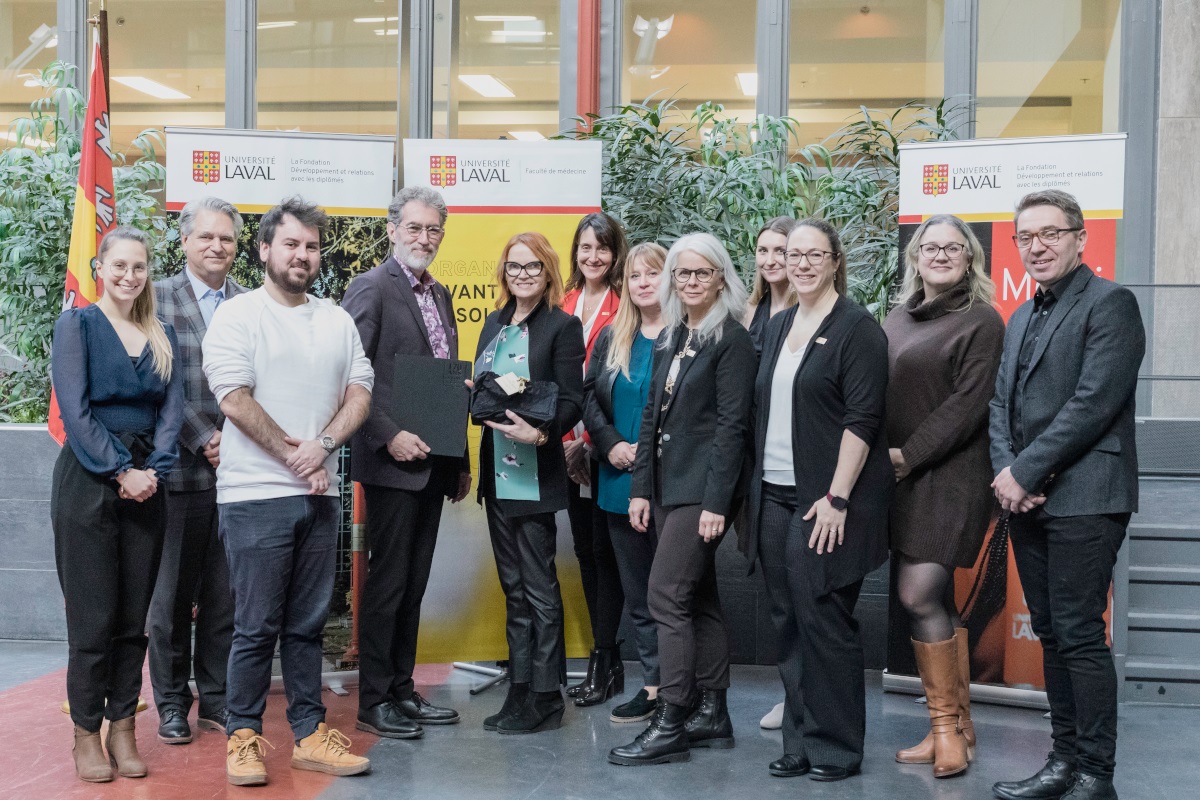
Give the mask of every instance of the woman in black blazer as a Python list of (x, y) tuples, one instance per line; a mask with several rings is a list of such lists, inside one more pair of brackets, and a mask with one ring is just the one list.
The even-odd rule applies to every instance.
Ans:
[[(561, 439), (581, 419), (584, 348), (581, 322), (558, 308), (563, 290), (557, 255), (540, 232), (515, 235), (504, 248), (497, 268), (498, 309), (487, 317), (478, 343), (477, 362), (504, 331), (509, 343), (520, 342), (520, 354), (503, 347), (490, 368), (500, 375), (512, 371), (533, 381), (551, 381), (559, 386), (555, 420), (539, 429), (509, 411), (511, 424), (489, 423), (481, 438), (478, 499), (484, 503), (499, 578), (506, 597), (510, 690), (500, 711), (483, 722), (486, 729), (514, 735), (559, 727), (564, 709), (561, 687), (566, 677), (563, 605), (555, 567), (556, 512), (568, 506), (568, 479)], [(522, 473), (530, 480), (516, 488)]]
[(747, 506), (747, 559), (762, 563), (783, 650), (779, 662), (786, 693), (783, 730), (785, 755), (769, 765), (770, 774), (786, 777), (808, 774), (813, 780), (838, 781), (860, 771), (865, 730), (864, 656), (853, 612), (864, 577), (886, 561), (888, 509), (894, 482), (883, 425), (887, 378), (887, 340), (880, 326), (866, 310), (846, 298), (845, 255), (836, 231), (826, 221), (809, 219), (799, 222), (789, 236), (786, 258), (790, 280), (798, 295), (798, 305), (777, 315), (767, 326), (755, 387), (755, 459)]
[(680, 237), (668, 253), (660, 296), (665, 327), (653, 352), (650, 400), (644, 409), (635, 460), (629, 514), (634, 530), (647, 531), (653, 502), (658, 543), (649, 581), (648, 606), (658, 626), (660, 680), (657, 709), (648, 728), (629, 744), (610, 751), (610, 763), (633, 765), (688, 760), (690, 747), (732, 747), (734, 742), (725, 700), (729, 679), (727, 633), (717, 591), (715, 552), (744, 493), (756, 357), (752, 340), (740, 321), (745, 312), (746, 293), (724, 247), (709, 233)]

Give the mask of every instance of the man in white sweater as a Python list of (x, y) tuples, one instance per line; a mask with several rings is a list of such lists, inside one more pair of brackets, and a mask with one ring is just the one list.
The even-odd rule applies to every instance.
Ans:
[(215, 312), (202, 345), (205, 377), (227, 418), (217, 475), (220, 537), (226, 549), (235, 604), (235, 629), (228, 670), (227, 780), (234, 785), (266, 784), (262, 723), (277, 638), (288, 703), (287, 716), (295, 738), (292, 767), (343, 776), (369, 770), (369, 760), (349, 752), (349, 739), (326, 725), (321, 695), (322, 635), (333, 590), (339, 506), (337, 451), (367, 417), (374, 376), (351, 317), (332, 302), (306, 294), (319, 273), (321, 236), (328, 220), (323, 210), (294, 196), (265, 214), (259, 226), (259, 254), (265, 266), (264, 287), (223, 302)]

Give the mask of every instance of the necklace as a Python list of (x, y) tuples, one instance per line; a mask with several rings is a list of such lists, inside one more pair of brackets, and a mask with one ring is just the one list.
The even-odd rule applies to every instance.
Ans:
[(680, 350), (674, 355), (673, 359), (664, 388), (664, 394), (667, 399), (663, 404), (661, 410), (665, 412), (668, 408), (682, 360), (686, 355), (694, 355), (690, 348), (693, 337), (694, 331), (689, 328), (686, 338)]

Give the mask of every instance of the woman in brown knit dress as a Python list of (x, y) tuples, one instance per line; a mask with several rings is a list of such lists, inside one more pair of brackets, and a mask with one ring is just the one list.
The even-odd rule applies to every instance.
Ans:
[(890, 522), (890, 545), (897, 562), (897, 594), (911, 621), (912, 641), (931, 719), (931, 732), (919, 746), (896, 753), (901, 763), (933, 763), (937, 778), (965, 772), (976, 741), (969, 713), (969, 661), (966, 635), (954, 601), (953, 569), (973, 566), (982, 545), (993, 505), (986, 421), (1003, 345), (1004, 324), (992, 304), (995, 286), (985, 273), (985, 255), (978, 240), (961, 218), (938, 214), (920, 225), (905, 252), (907, 275), (900, 302), (883, 323), (889, 342), (889, 368), (887, 433), (897, 484)]

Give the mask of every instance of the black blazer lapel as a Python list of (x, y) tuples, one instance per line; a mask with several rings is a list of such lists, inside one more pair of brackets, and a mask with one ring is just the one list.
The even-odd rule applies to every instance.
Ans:
[(422, 339), (425, 349), (433, 356), (432, 349), (429, 344), (429, 333), (409, 279), (393, 256), (389, 256), (386, 262), (388, 274), (396, 281), (395, 288), (401, 299), (403, 305), (408, 308), (413, 317), (415, 322), (422, 334)]
[(1023, 382), (1033, 372), (1045, 351), (1053, 334), (1073, 307), (1079, 300), (1087, 285), (1094, 276), (1090, 268), (1082, 264), (1076, 269), (1086, 269), (1089, 274), (1076, 279), (1070, 289), (1069, 293), (1062, 297), (1056, 302), (1037, 343), (1028, 367), (1023, 377)]

